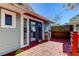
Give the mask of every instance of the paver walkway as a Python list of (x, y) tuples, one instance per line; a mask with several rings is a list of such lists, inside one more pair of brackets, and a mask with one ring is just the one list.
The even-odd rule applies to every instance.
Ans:
[(22, 52), (16, 56), (67, 56), (67, 54), (65, 53), (63, 53), (63, 43), (56, 42), (50, 41), (43, 43), (29, 49), (23, 52)]

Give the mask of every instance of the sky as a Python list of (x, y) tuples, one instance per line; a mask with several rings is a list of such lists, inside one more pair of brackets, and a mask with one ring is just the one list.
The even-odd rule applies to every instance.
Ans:
[[(78, 14), (79, 14), (79, 9), (73, 10), (68, 10), (62, 6), (66, 4), (62, 3), (30, 3), (29, 5), (31, 6), (34, 11), (40, 15), (41, 15), (47, 18), (52, 21), (57, 18), (58, 18), (56, 22), (62, 25), (62, 24), (69, 23), (69, 21), (70, 19)], [(57, 17), (56, 18), (56, 16), (57, 16)]]

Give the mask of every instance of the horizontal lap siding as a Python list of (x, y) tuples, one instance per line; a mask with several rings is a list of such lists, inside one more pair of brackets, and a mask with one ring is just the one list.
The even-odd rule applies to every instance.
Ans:
[(0, 55), (2, 55), (15, 50), (19, 48), (20, 46), (20, 16), (18, 14), (17, 16), (16, 19), (17, 17), (16, 22), (16, 28), (0, 28)]

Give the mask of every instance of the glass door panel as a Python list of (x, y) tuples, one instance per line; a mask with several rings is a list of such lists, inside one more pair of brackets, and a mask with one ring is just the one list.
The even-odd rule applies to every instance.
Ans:
[(31, 41), (35, 41), (36, 40), (35, 36), (36, 38), (36, 23), (33, 21), (31, 21)]
[(24, 39), (23, 42), (24, 40), (24, 45), (27, 44), (27, 19), (24, 18)]
[(38, 41), (42, 40), (42, 23), (38, 22), (37, 23), (36, 27), (37, 29), (37, 33), (36, 31), (37, 35), (38, 36), (36, 36)]
[(30, 21), (30, 43), (38, 42), (38, 41), (42, 40), (42, 23), (40, 22), (35, 21), (31, 20)]

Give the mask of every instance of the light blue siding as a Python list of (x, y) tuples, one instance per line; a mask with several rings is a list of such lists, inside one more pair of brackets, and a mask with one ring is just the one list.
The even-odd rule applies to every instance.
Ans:
[(13, 51), (19, 48), (20, 48), (20, 15), (17, 15), (16, 20), (16, 28), (0, 28), (0, 55), (2, 55), (9, 52)]

